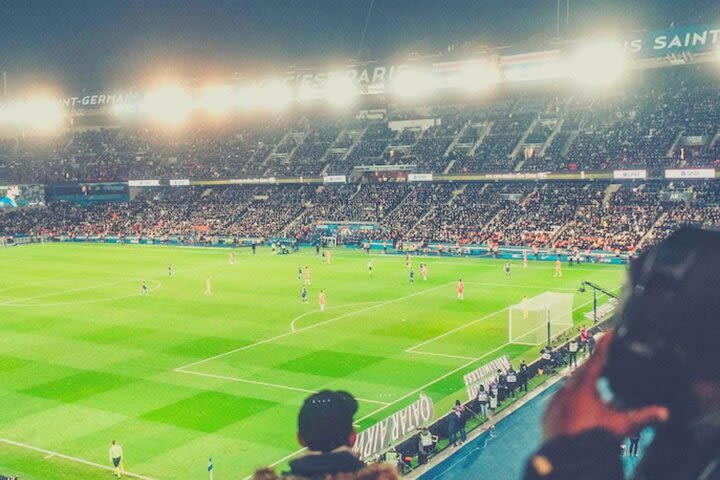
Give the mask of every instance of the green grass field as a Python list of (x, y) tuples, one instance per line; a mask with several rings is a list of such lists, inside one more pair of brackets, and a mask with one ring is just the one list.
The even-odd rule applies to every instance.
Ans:
[[(576, 291), (582, 280), (592, 280), (610, 289), (620, 286), (625, 268), (596, 264), (564, 269), (564, 278), (553, 278), (553, 263), (532, 261), (526, 270), (515, 261), (511, 280), (504, 277), (501, 260), (428, 258), (430, 278), (423, 283), (415, 258), (416, 282), (411, 286), (402, 256), (374, 256), (374, 274), (368, 276), (366, 254), (338, 248), (330, 266), (309, 250), (289, 256), (276, 256), (263, 248), (253, 257), (248, 250), (238, 250), (236, 266), (229, 265), (228, 250), (106, 245), (50, 244), (0, 249), (4, 280), (0, 293), (0, 473), (17, 474), (24, 480), (109, 478), (109, 472), (91, 464), (107, 465), (109, 441), (115, 437), (124, 447), (127, 471), (155, 479), (206, 478), (207, 457), (214, 457), (216, 479), (244, 477), (258, 467), (284, 461), (298, 449), (295, 438), (296, 412), (307, 393), (325, 388), (346, 389), (360, 398), (359, 424), (366, 427), (416, 399), (421, 391), (435, 399), (437, 412), (445, 412), (456, 398), (465, 399), (462, 374), (504, 353), (514, 360), (536, 358), (538, 348), (507, 344), (507, 306), (546, 291)], [(300, 302), (297, 265), (309, 265), (313, 273), (308, 306)], [(591, 309), (591, 292), (575, 295), (576, 323)], [(466, 283), (465, 301), (455, 299), (455, 283), (460, 276)], [(327, 311), (319, 312), (316, 297), (320, 288), (327, 292)], [(205, 277), (212, 276), (213, 296), (204, 296)], [(151, 294), (139, 296), (141, 280), (147, 279)], [(174, 266), (173, 276), (167, 276), (168, 262)]]

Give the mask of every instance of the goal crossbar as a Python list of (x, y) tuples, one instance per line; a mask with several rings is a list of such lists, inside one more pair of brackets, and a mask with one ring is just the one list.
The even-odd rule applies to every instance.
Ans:
[(510, 306), (508, 310), (508, 339), (509, 343), (525, 345), (539, 345), (558, 337), (573, 327), (572, 319), (574, 294), (570, 293), (557, 293), (548, 291), (531, 298), (524, 298), (520, 303)]

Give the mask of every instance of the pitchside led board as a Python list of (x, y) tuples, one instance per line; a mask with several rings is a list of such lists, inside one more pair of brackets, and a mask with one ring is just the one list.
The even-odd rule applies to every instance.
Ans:
[(0, 185), (0, 210), (9, 210), (26, 207), (36, 207), (45, 205), (45, 190), (43, 185)]
[(475, 370), (465, 375), (464, 380), (469, 400), (476, 399), (480, 384), (486, 387), (489, 383), (494, 380), (497, 375), (497, 371), (500, 370), (504, 373), (511, 368), (511, 363), (509, 359), (505, 354), (487, 364), (483, 365)]
[(386, 451), (390, 446), (402, 441), (423, 427), (428, 425), (433, 420), (435, 411), (432, 399), (421, 394), (419, 399), (396, 413), (364, 430), (358, 434), (352, 450), (363, 459), (369, 459)]

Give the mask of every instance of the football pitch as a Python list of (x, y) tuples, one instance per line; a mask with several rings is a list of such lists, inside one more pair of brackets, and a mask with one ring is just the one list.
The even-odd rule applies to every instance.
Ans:
[[(466, 258), (414, 258), (415, 282), (411, 285), (404, 257), (397, 255), (372, 255), (374, 273), (368, 274), (366, 253), (337, 248), (329, 265), (309, 249), (290, 255), (273, 255), (269, 249), (238, 249), (236, 265), (229, 265), (229, 250), (121, 245), (49, 244), (0, 249), (0, 264), (5, 275), (0, 294), (0, 473), (17, 474), (24, 480), (108, 478), (108, 444), (115, 438), (125, 449), (126, 469), (139, 477), (157, 479), (206, 478), (208, 457), (213, 457), (216, 479), (247, 477), (257, 467), (283, 464), (299, 449), (295, 437), (297, 411), (305, 396), (324, 388), (348, 390), (359, 398), (358, 425), (365, 428), (425, 394), (434, 399), (438, 416), (448, 410), (456, 398), (465, 400), (462, 375), (501, 354), (530, 360), (538, 357), (538, 347), (508, 344), (508, 306), (544, 292), (576, 292), (584, 279), (611, 289), (619, 288), (625, 274), (622, 266), (599, 265), (563, 266), (563, 278), (553, 278), (554, 263), (530, 261), (527, 270), (514, 261), (510, 279), (503, 272), (504, 261)], [(575, 323), (585, 323), (582, 315), (593, 308), (591, 291), (574, 296)], [(308, 265), (312, 273), (307, 305), (301, 302), (297, 268)], [(455, 285), (459, 277), (465, 282), (465, 301), (456, 300)], [(327, 310), (319, 312), (318, 293), (322, 288), (327, 294)], [(423, 282), (419, 267), (421, 260), (429, 264), (429, 279)], [(212, 295), (204, 295), (207, 276), (212, 282)], [(143, 279), (150, 293), (140, 295)]]

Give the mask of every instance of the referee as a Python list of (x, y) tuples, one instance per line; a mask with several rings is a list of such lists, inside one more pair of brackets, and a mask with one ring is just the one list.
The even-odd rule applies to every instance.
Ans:
[(121, 446), (117, 444), (116, 440), (112, 440), (110, 449), (109, 450), (109, 459), (113, 466), (113, 474), (118, 478), (122, 478), (123, 469), (123, 450)]

